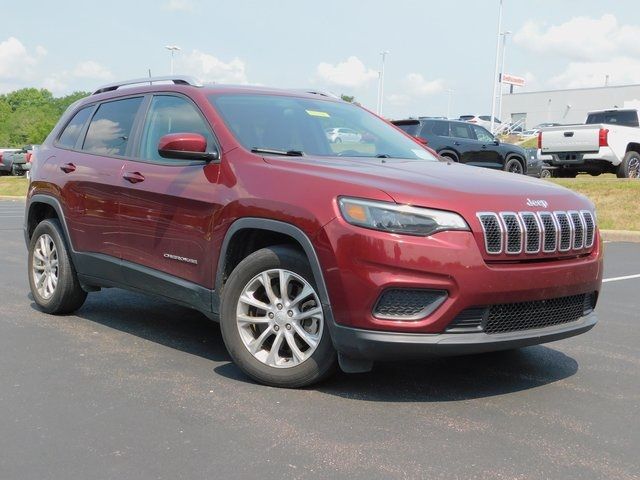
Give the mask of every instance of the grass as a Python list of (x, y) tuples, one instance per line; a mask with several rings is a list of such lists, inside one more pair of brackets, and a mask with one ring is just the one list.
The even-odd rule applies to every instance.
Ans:
[[(598, 215), (598, 221), (600, 228), (604, 229), (640, 231), (640, 180), (633, 180), (619, 179), (612, 175), (603, 175), (596, 177), (585, 175), (580, 175), (574, 179), (549, 179), (553, 182), (585, 195), (595, 203)], [(25, 177), (17, 177), (1, 176), (0, 181), (0, 196), (23, 196), (27, 194), (28, 183)], [(336, 145), (338, 151), (349, 149), (350, 145)]]
[(551, 179), (551, 181), (587, 196), (595, 203), (598, 217), (598, 224), (601, 229), (625, 230), (640, 231), (640, 181), (636, 179), (618, 179), (614, 174), (596, 176), (580, 175), (574, 179)]
[(0, 196), (25, 196), (27, 192), (28, 186), (28, 182), (25, 177), (3, 176), (0, 179)]

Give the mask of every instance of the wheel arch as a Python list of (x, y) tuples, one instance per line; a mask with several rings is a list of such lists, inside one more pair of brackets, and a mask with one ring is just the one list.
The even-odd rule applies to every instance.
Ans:
[(508, 153), (505, 159), (505, 167), (510, 160), (515, 159), (520, 162), (521, 165), (523, 170), (523, 174), (527, 174), (526, 162), (525, 158), (523, 158), (520, 154), (516, 153)]
[(72, 253), (74, 252), (73, 246), (71, 242), (67, 225), (60, 202), (54, 196), (43, 194), (36, 194), (29, 198), (26, 209), (24, 228), (25, 241), (28, 245), (34, 230), (39, 223), (43, 220), (51, 218), (57, 218), (60, 222), (63, 229), (63, 233)]
[[(247, 217), (236, 220), (229, 228), (222, 243), (215, 276), (215, 289), (220, 297), (226, 279), (233, 269), (248, 255), (262, 248), (276, 245), (289, 244), (298, 249), (307, 257), (317, 286), (320, 299), (330, 316), (330, 303), (326, 285), (318, 257), (309, 237), (299, 228), (289, 223), (268, 219)], [(240, 244), (240, 248), (235, 247)]]
[(640, 154), (640, 143), (630, 142), (627, 146), (625, 153), (631, 152), (632, 151)]

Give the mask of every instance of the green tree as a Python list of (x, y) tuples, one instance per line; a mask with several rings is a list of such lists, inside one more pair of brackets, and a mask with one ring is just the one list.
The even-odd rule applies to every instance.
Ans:
[(56, 98), (47, 89), (23, 88), (0, 96), (0, 147), (20, 147), (24, 145), (42, 143), (67, 108), (74, 102), (88, 95), (88, 92), (75, 92), (69, 95)]

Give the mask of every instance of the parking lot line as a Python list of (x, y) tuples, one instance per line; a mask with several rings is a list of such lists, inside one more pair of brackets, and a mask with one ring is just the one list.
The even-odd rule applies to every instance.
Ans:
[(615, 277), (604, 279), (603, 278), (603, 283), (626, 280), (638, 278), (640, 278), (640, 274), (632, 274), (634, 275), (629, 275), (625, 276)]

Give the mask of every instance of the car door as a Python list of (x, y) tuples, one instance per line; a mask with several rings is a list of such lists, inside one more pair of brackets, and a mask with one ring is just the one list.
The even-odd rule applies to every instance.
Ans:
[[(198, 108), (191, 100), (181, 94), (154, 94), (150, 101), (140, 136), (137, 159), (126, 162), (120, 182), (127, 187), (121, 199), (121, 237), (124, 278), (129, 285), (138, 286), (152, 277), (162, 276), (170, 283), (179, 278), (207, 288), (213, 288), (212, 231), (215, 214), (220, 206), (212, 204), (220, 165), (216, 162), (190, 161), (160, 157), (157, 144), (164, 135), (172, 133), (200, 133), (206, 138), (208, 147), (219, 149), (211, 128)], [(168, 296), (172, 296), (171, 292), (165, 292)]]
[(131, 149), (130, 137), (143, 100), (141, 96), (103, 102), (78, 111), (65, 128), (55, 143), (57, 149), (54, 157), (46, 159), (46, 163), (55, 183), (60, 186), (59, 194), (62, 198), (63, 212), (73, 247), (77, 252), (102, 254), (112, 258), (117, 263), (120, 255), (119, 238), (119, 200), (123, 192), (121, 181), (121, 172)]
[(453, 149), (459, 153), (459, 162), (464, 163), (475, 164), (480, 154), (480, 147), (474, 136), (471, 129), (471, 125), (465, 122), (450, 122), (450, 128), (451, 144)]
[(488, 130), (480, 126), (471, 125), (475, 138), (479, 143), (480, 151), (477, 160), (483, 164), (481, 166), (492, 168), (502, 168), (504, 161), (502, 153), (499, 144), (496, 143), (494, 136), (490, 134)]

